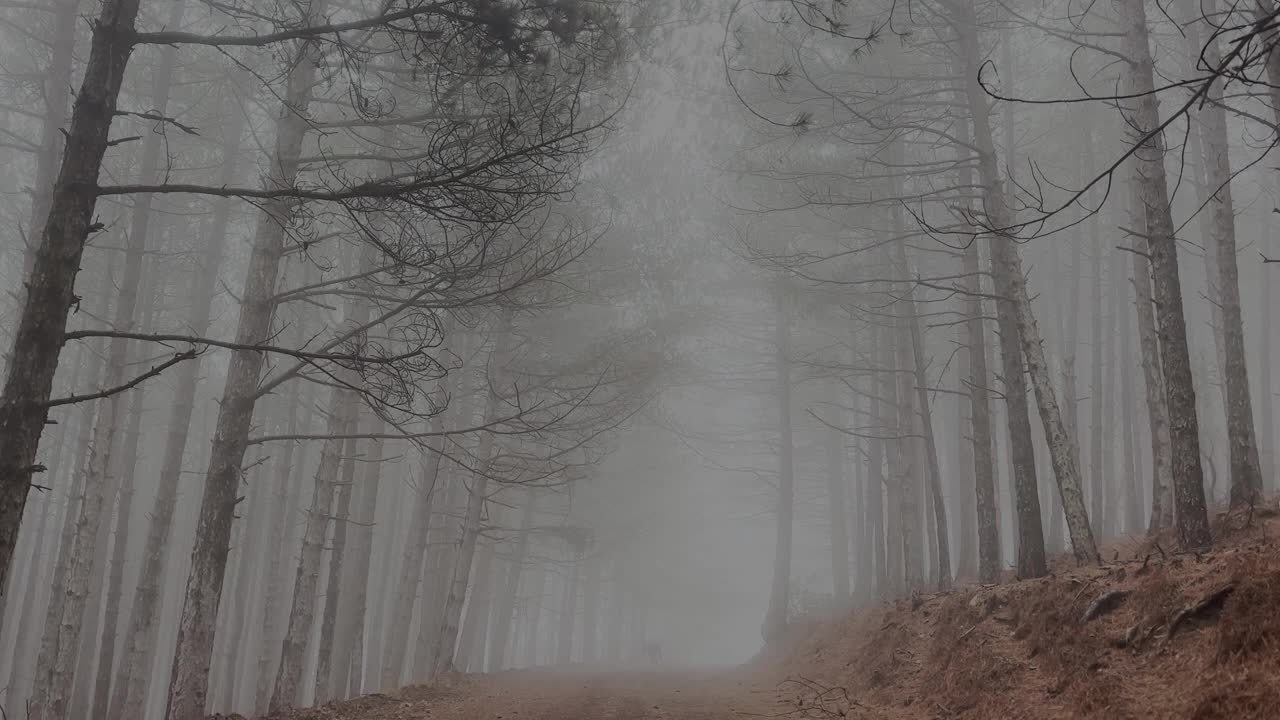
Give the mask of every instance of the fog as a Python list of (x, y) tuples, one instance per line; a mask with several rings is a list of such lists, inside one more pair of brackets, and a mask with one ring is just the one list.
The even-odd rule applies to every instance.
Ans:
[(229, 0), (0, 1), (0, 331), (6, 367), (0, 417), (0, 707), (41, 719), (249, 717), (469, 674), (548, 666), (642, 667), (649, 644), (673, 667), (740, 665), (800, 623), (960, 584), (1042, 577), (1057, 554), (1086, 565), (1145, 534), (1170, 530), (1182, 548), (1206, 547), (1214, 512), (1252, 506), (1276, 488), (1271, 284), (1275, 278), (1280, 65), (1271, 3), (902, 2), (891, 0), (440, 0)]

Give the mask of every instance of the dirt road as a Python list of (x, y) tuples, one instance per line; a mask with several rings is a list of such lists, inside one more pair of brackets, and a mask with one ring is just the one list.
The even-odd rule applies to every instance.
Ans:
[(410, 688), (400, 697), (372, 696), (347, 703), (308, 710), (293, 716), (291, 720), (739, 720), (743, 718), (775, 715), (783, 709), (772, 686), (756, 686), (735, 673), (708, 671), (595, 671), (541, 670), (506, 673), (494, 676), (461, 678), (434, 688)]

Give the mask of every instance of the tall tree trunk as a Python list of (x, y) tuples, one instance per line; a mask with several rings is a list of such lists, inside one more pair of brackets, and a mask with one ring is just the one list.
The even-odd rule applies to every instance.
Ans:
[[(1255, 505), (1262, 497), (1262, 480), (1248, 375), (1239, 284), (1234, 206), (1231, 186), (1233, 175), (1230, 161), (1227, 122), (1222, 85), (1215, 81), (1210, 86), (1202, 112), (1208, 184), (1213, 194), (1210, 201), (1212, 213), (1212, 245), (1205, 253), (1215, 255), (1217, 274), (1217, 294), (1222, 315), (1222, 339), (1225, 364), (1222, 369), (1231, 473), (1231, 506), (1235, 508)], [(1222, 61), (1217, 37), (1213, 36), (1204, 44), (1204, 60), (1211, 67), (1217, 67)], [(1201, 0), (1200, 8), (1206, 17), (1217, 18), (1217, 0)]]
[[(306, 522), (302, 549), (297, 568), (288, 625), (281, 654), (281, 659), (269, 707), (272, 713), (284, 712), (298, 702), (307, 645), (312, 633), (323, 551), (332, 510), (344, 441), (331, 437), (326, 439), (315, 478), (315, 491)], [(357, 398), (352, 390), (335, 387), (330, 400), (330, 421), (326, 436), (348, 435), (355, 421)]]
[[(264, 567), (267, 583), (264, 595), (263, 622), (261, 628), (261, 640), (256, 666), (254, 709), (257, 714), (265, 714), (270, 700), (270, 692), (276, 668), (275, 664), (277, 648), (282, 647), (282, 638), (277, 638), (276, 626), (281, 618), (278, 607), (283, 581), (280, 565), (290, 538), (288, 528), (293, 521), (300, 492), (290, 491), (304, 471), (305, 462), (294, 463), (296, 442), (290, 441), (284, 443), (274, 482), (276, 486), (275, 507), (279, 508), (280, 516), (272, 528), (271, 544), (266, 550), (267, 555)], [(293, 382), (285, 399), (287, 413), (286, 434), (296, 435), (299, 429), (299, 406), (312, 407), (311, 397), (300, 402), (301, 383)], [(295, 347), (301, 346), (303, 327), (298, 323), (295, 327)], [(301, 422), (301, 428), (310, 428), (310, 414), (309, 410)]]
[(534, 522), (536, 518), (538, 495), (532, 487), (526, 488), (520, 523), (520, 528), (499, 596), (500, 609), (497, 614), (497, 622), (491, 633), (489, 652), (489, 671), (499, 671), (504, 669), (503, 660), (511, 631), (511, 622), (516, 610), (517, 596), (524, 564), (526, 560), (530, 534), (533, 530)]
[(941, 488), (941, 473), (935, 434), (933, 427), (922, 335), (913, 290), (908, 289), (907, 300), (911, 309), (910, 327), (911, 331), (912, 354), (914, 359), (914, 375), (919, 406), (919, 416), (924, 436), (928, 466), (929, 494), (932, 500), (933, 521), (936, 528), (936, 554), (937, 585), (941, 592), (951, 587), (951, 573), (948, 528), (944, 500)]
[[(352, 551), (351, 572), (347, 582), (354, 593), (350, 607), (350, 617), (345, 619), (351, 626), (337, 650), (336, 659), (349, 658), (347, 690), (340, 697), (351, 697), (363, 694), (367, 685), (365, 667), (365, 629), (368, 612), (368, 590), (373, 540), (373, 529), (376, 516), (383, 459), (383, 440), (373, 439), (368, 442), (369, 449), (363, 476), (359, 508), (356, 513)], [(375, 415), (370, 429), (370, 435), (379, 435), (385, 431), (385, 423), (380, 416)], [(369, 663), (375, 659), (370, 656)]]
[[(891, 596), (891, 585), (890, 568), (894, 567), (887, 554), (886, 541), (885, 512), (884, 439), (873, 437), (868, 441), (867, 476), (866, 489), (867, 493), (866, 514), (870, 519), (870, 531), (874, 570), (875, 593), (872, 597), (884, 599)], [(874, 428), (872, 435), (884, 436), (888, 434), (888, 427), (884, 419), (884, 402), (883, 383), (873, 378), (870, 387), (869, 417)], [(872, 327), (872, 336), (878, 343), (883, 341), (884, 335)]]
[[(444, 450), (444, 438), (433, 441), (432, 450), (423, 464), (422, 476), (414, 490), (414, 508), (411, 516), (406, 546), (398, 580), (395, 584), (391, 627), (404, 628), (405, 632), (392, 634), (384, 646), (384, 656), (381, 660), (381, 690), (386, 691), (398, 688), (404, 671), (404, 662), (411, 637), (407, 630), (410, 626), (427, 549), (433, 508), (439, 494), (440, 467)], [(443, 429), (443, 412), (431, 419), (431, 432), (438, 433)], [(427, 617), (424, 613), (424, 625)]]
[(830, 555), (834, 599), (837, 607), (842, 607), (849, 602), (851, 592), (848, 530), (847, 517), (846, 480), (844, 470), (843, 434), (833, 427), (825, 431), (825, 448), (827, 472), (827, 489)]
[(596, 662), (598, 649), (597, 636), (599, 621), (599, 604), (601, 585), (601, 561), (599, 556), (593, 553), (587, 556), (584, 561), (583, 598), (582, 647), (581, 660), (589, 666)]
[[(66, 148), (49, 204), (49, 211), (26, 285), (28, 295), (20, 313), (0, 402), (0, 589), (5, 586), (32, 477), (45, 468), (36, 464), (37, 449), (48, 417), (48, 404), (70, 310), (75, 301), (74, 283), (89, 234), (94, 231), (92, 218), (97, 196), (97, 182), (126, 66), (134, 45), (130, 38), (138, 11), (138, 0), (104, 0), (94, 30), (85, 73), (66, 135)], [(71, 572), (67, 606), (77, 611), (83, 607), (77, 574)], [(36, 709), (37, 716), (61, 717), (66, 711), (64, 698), (58, 706)], [(101, 494), (91, 482), (88, 506), (90, 518)], [(77, 643), (71, 642), (61, 664), (64, 668)], [(71, 622), (79, 625), (79, 614)]]
[(626, 609), (625, 601), (627, 594), (625, 590), (625, 558), (620, 554), (615, 556), (613, 567), (613, 591), (610, 599), (609, 610), (609, 618), (607, 622), (605, 659), (612, 664), (618, 663), (622, 657), (623, 637)]
[[(56, 651), (56, 640), (66, 598), (65, 591), (79, 508), (83, 504), (86, 485), (87, 465), (97, 410), (102, 403), (95, 401), (88, 401), (81, 404), (71, 481), (58, 535), (59, 541), (49, 554), (54, 559), (49, 598), (46, 608), (38, 655), (49, 657)], [(93, 341), (87, 356), (91, 386), (99, 386), (104, 368), (104, 341)], [(31, 692), (35, 694), (40, 677), (32, 667)], [(104, 282), (101, 295), (105, 306), (108, 282)], [(107, 277), (114, 274), (108, 269)]]
[[(118, 471), (121, 477), (115, 533), (106, 589), (106, 604), (102, 626), (102, 636), (98, 656), (91, 709), (80, 714), (104, 719), (109, 713), (110, 692), (115, 666), (116, 636), (119, 626), (119, 615), (123, 591), (124, 569), (129, 543), (131, 520), (142, 420), (145, 409), (146, 387), (141, 386), (131, 391), (131, 404), (128, 430)], [(149, 330), (154, 326), (155, 300), (158, 280), (153, 268), (147, 284), (143, 327)]]
[(784, 280), (777, 279), (774, 290), (775, 316), (775, 371), (776, 375), (775, 398), (777, 402), (777, 429), (779, 438), (777, 491), (775, 517), (776, 526), (775, 553), (769, 602), (762, 629), (762, 636), (767, 644), (779, 639), (788, 622), (794, 505), (794, 481), (790, 375), (791, 334), (790, 329), (791, 318), (789, 292)]
[[(1168, 425), (1168, 411), (1155, 317), (1155, 310), (1151, 284), (1151, 267), (1148, 254), (1132, 251), (1131, 273), (1134, 285), (1138, 335), (1152, 452), (1152, 502), (1148, 531), (1153, 533), (1172, 524), (1173, 512), (1171, 462), (1171, 449)], [(1147, 214), (1141, 191), (1142, 182), (1135, 160), (1131, 169), (1133, 173), (1129, 183), (1131, 222), (1136, 239), (1146, 236)]]
[[(170, 684), (166, 720), (199, 720), (204, 712), (218, 603), (222, 590), (241, 465), (247, 445), (264, 357), (263, 353), (249, 350), (231, 352), (202, 498)], [(262, 202), (243, 290), (236, 342), (245, 346), (267, 342), (272, 332), (277, 274), (295, 204), (283, 198)], [(266, 187), (289, 187), (295, 182), (302, 144), (309, 127), (307, 110), (317, 73), (315, 41), (301, 42), (290, 70), (277, 128)], [(307, 12), (307, 22), (323, 15), (324, 0), (311, 0)]]
[(526, 600), (528, 605), (527, 640), (523, 655), (523, 663), (525, 667), (535, 667), (539, 665), (539, 631), (541, 627), (542, 608), (546, 586), (547, 570), (540, 564), (534, 567), (531, 574), (530, 590)]
[[(458, 550), (442, 613), (441, 629), (433, 658), (429, 658), (431, 678), (452, 671), (462, 613), (478, 538), (483, 507), (486, 500), (488, 477), (494, 454), (494, 435), (485, 431), (481, 436), (477, 454), (479, 464), (469, 489), (465, 516)], [(512, 330), (512, 316), (509, 311), (504, 313), (491, 361), (496, 376), (490, 385), (483, 423), (488, 424), (497, 420), (500, 400), (496, 388), (502, 386), (508, 360), (508, 351)]]
[(1151, 260), (1158, 327), (1161, 364), (1164, 374), (1172, 452), (1171, 471), (1179, 541), (1186, 548), (1203, 547), (1211, 542), (1204, 492), (1199, 442), (1199, 427), (1183, 306), (1173, 221), (1169, 204), (1164, 161), (1165, 152), (1163, 137), (1154, 130), (1160, 126), (1158, 99), (1154, 93), (1154, 63), (1150, 52), (1145, 8), (1140, 0), (1116, 0), (1125, 30), (1124, 49), (1132, 68), (1130, 94), (1138, 99), (1122, 104), (1122, 112), (1139, 141), (1148, 136), (1135, 153), (1138, 180), (1146, 215), (1146, 248)]
[[(167, 564), (179, 486), (200, 375), (201, 361), (197, 358), (187, 362), (179, 369), (166, 430), (166, 441), (154, 503), (144, 547), (138, 587), (131, 609), (115, 691), (107, 716), (108, 720), (142, 717), (151, 674), (165, 568)], [(217, 292), (217, 280), (224, 256), (230, 218), (231, 200), (223, 199), (215, 203), (211, 222), (198, 257), (198, 273), (185, 325), (194, 336), (204, 336), (210, 327), (213, 300)], [(243, 112), (231, 112), (224, 129), (220, 181), (223, 186), (234, 184), (239, 163), (239, 148), (245, 125)]]
[[(1132, 346), (1132, 318), (1130, 310), (1133, 305), (1129, 300), (1123, 285), (1117, 282), (1114, 307), (1119, 316), (1120, 354), (1118, 366), (1121, 391), (1121, 418), (1123, 449), (1123, 460), (1121, 464), (1124, 479), (1125, 499), (1125, 533), (1138, 533), (1143, 529), (1142, 486), (1142, 471), (1135, 451), (1137, 435), (1136, 423), (1134, 417), (1137, 405), (1133, 368), (1135, 361)], [(1118, 269), (1113, 269), (1117, 277), (1124, 278)]]
[[(1104, 311), (1102, 245), (1101, 234), (1098, 230), (1095, 213), (1090, 222), (1091, 250), (1092, 297), (1090, 395), (1090, 491), (1092, 528), (1095, 534), (1105, 539), (1104, 528), (1105, 496), (1106, 480), (1103, 476), (1104, 472), (1103, 453), (1104, 419), (1103, 373)], [(1091, 126), (1086, 131), (1088, 135), (1087, 146), (1087, 174), (1092, 177), (1094, 141)]]
[[(333, 527), (324, 608), (320, 628), (318, 661), (315, 685), (315, 705), (322, 704), (333, 697), (334, 640), (337, 624), (343, 574), (343, 565), (346, 549), (347, 525), (350, 518), (351, 497), (355, 482), (357, 442), (349, 438), (345, 443), (342, 460), (342, 477), (336, 488), (336, 505), (333, 515)], [(358, 433), (358, 424), (353, 421), (352, 426)], [(338, 664), (345, 671), (345, 666)]]
[[(967, 244), (962, 255), (967, 319), (965, 325), (968, 374), (964, 382), (968, 385), (969, 419), (972, 437), (962, 441), (972, 452), (978, 535), (978, 576), (981, 583), (994, 583), (999, 579), (1000, 559), (1000, 543), (992, 451), (992, 437), (989, 392), (990, 375), (987, 369), (985, 304), (982, 290), (979, 245), (975, 240)], [(973, 185), (972, 171), (966, 162), (962, 171), (961, 185), (968, 188)], [(970, 135), (968, 122), (963, 120), (962, 137), (967, 139)]]
[[(1277, 474), (1276, 455), (1271, 443), (1275, 441), (1273, 417), (1275, 398), (1271, 391), (1271, 326), (1270, 315), (1272, 308), (1270, 301), (1271, 284), (1275, 277), (1268, 275), (1263, 281), (1262, 302), (1264, 323), (1262, 372), (1263, 376), (1263, 453), (1271, 459), (1263, 464), (1263, 470), (1273, 483), (1280, 483), (1280, 478)], [(1279, 134), (1280, 130), (1280, 55), (1276, 45), (1277, 33), (1273, 30), (1267, 34), (1268, 51), (1265, 60), (1268, 99)], [(1255, 0), (1255, 18), (1273, 28), (1273, 21), (1267, 20), (1275, 11), (1273, 0)]]
[[(1099, 559), (1081, 492), (1077, 454), (1074, 440), (1067, 435), (1049, 372), (1037, 323), (1032, 310), (1019, 255), (1011, 239), (1002, 229), (1010, 226), (1012, 217), (998, 169), (988, 116), (989, 110), (987, 99), (978, 82), (978, 47), (975, 23), (970, 10), (960, 11), (961, 47), (967, 74), (966, 91), (978, 154), (980, 181), (984, 188), (985, 213), (989, 224), (996, 232), (991, 239), (993, 272), (997, 294), (1005, 308), (1006, 317), (1000, 335), (1015, 335), (1030, 374), (1072, 541), (1074, 555), (1078, 562), (1095, 562)], [(1026, 558), (1028, 575), (1022, 575), (1022, 546), (1029, 541), (1043, 555), (1043, 537), (1034, 475), (1018, 477), (1018, 498), (1020, 577), (1039, 576), (1045, 572), (1042, 562)], [(1005, 384), (1020, 382), (1012, 374), (1022, 372), (1006, 360)], [(1030, 448), (1020, 451), (1026, 454), (1024, 472), (1035, 466)], [(1009, 396), (1010, 414), (1021, 411), (1021, 403)]]
[[(111, 537), (111, 515), (121, 486), (116, 430), (124, 425), (129, 393), (116, 392), (105, 399), (94, 427), (86, 479), (86, 494), (80, 510), (68, 574), (63, 614), (52, 650), (38, 661), (33, 715), (37, 720), (65, 718), (69, 713), (82, 713), (88, 704), (101, 620), (101, 592), (105, 590)], [(139, 315), (148, 312), (152, 297), (140, 292), (148, 245), (152, 195), (143, 193), (135, 197), (125, 248), (125, 262), (111, 327), (118, 333), (134, 332)], [(131, 341), (122, 336), (114, 336), (108, 342), (104, 386), (110, 388), (122, 386), (130, 372)], [(144, 145), (140, 171), (140, 182), (152, 182), (159, 166), (161, 145), (158, 134), (151, 134)], [(170, 72), (159, 72), (153, 90), (153, 101), (163, 114), (169, 97)], [(99, 602), (88, 603), (91, 592)], [(145, 296), (139, 308), (139, 294)]]
[(490, 614), (492, 571), (495, 549), (493, 542), (478, 541), (477, 554), (471, 575), (475, 579), (469, 590), (465, 616), (460, 628), (458, 646), (455, 658), (456, 668), (460, 673), (482, 672), (483, 666), (487, 626)]
[(898, 504), (906, 591), (912, 593), (924, 590), (926, 577), (921, 506), (921, 480), (918, 461), (921, 449), (916, 441), (921, 437), (919, 417), (914, 398), (914, 358), (909, 328), (911, 305), (905, 302), (899, 302), (898, 316), (895, 322), (894, 334), (895, 360), (892, 366), (896, 385), (895, 400), (897, 423), (896, 427)]
[(881, 329), (877, 345), (880, 351), (878, 366), (879, 384), (876, 395), (880, 399), (877, 416), (878, 432), (883, 439), (881, 446), (884, 460), (885, 513), (886, 571), (885, 598), (893, 598), (902, 595), (905, 585), (905, 567), (903, 535), (903, 520), (901, 512), (902, 474), (900, 467), (900, 444), (897, 440), (899, 406), (897, 377), (894, 368), (896, 331), (891, 323)]
[(556, 664), (563, 666), (573, 662), (573, 641), (577, 610), (577, 598), (579, 590), (578, 579), (582, 556), (575, 546), (568, 564), (568, 570), (563, 582), (560, 599), (559, 621), (556, 648)]

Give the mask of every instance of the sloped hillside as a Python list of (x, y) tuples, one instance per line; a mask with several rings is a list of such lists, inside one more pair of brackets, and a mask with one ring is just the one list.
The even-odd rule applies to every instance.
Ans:
[(1103, 567), (1060, 568), (1048, 578), (985, 587), (973, 586), (855, 613), (841, 621), (798, 626), (786, 645), (765, 651), (752, 666), (758, 672), (780, 675), (797, 717), (902, 718), (1192, 718), (1199, 720), (1280, 717), (1280, 525), (1271, 506), (1250, 514), (1217, 518), (1217, 546), (1205, 554), (1174, 553), (1170, 537), (1118, 545), (1107, 550)]

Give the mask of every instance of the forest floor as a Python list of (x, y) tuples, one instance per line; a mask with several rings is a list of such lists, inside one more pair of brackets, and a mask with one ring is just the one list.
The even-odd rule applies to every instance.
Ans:
[(785, 646), (770, 648), (748, 667), (758, 673), (774, 673), (790, 679), (783, 687), (795, 717), (882, 720), (929, 719), (1183, 718), (1193, 720), (1280, 718), (1280, 517), (1274, 504), (1246, 513), (1216, 516), (1214, 549), (1203, 553), (1175, 553), (1176, 542), (1170, 534), (1121, 542), (1104, 549), (1102, 566), (1076, 568), (1069, 558), (1058, 558), (1049, 577), (991, 586), (966, 585), (951, 592), (925, 595), (794, 630)]
[(1178, 553), (1170, 535), (1124, 541), (1105, 548), (1102, 566), (1074, 567), (1069, 558), (1058, 558), (1049, 577), (990, 586), (970, 585), (857, 611), (839, 619), (798, 622), (785, 641), (767, 649), (745, 667), (721, 672), (634, 670), (534, 670), (455, 678), (431, 687), (409, 688), (397, 697), (373, 696), (296, 713), (288, 720), (726, 720), (758, 717), (881, 720), (1129, 718), (1246, 719), (1280, 717), (1280, 515), (1274, 505), (1250, 513), (1216, 517), (1214, 549), (1203, 553)]
[(610, 670), (539, 669), (457, 678), (433, 686), (410, 688), (395, 696), (376, 695), (295, 712), (288, 720), (736, 720), (747, 717), (771, 717), (790, 710), (778, 697), (773, 683), (754, 685), (736, 672), (665, 670)]

